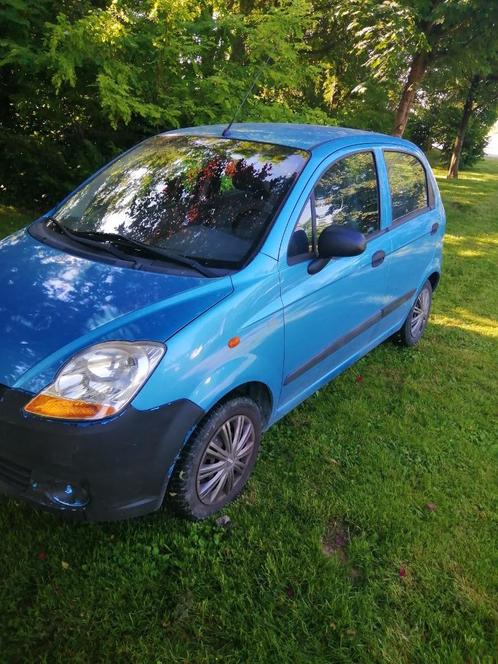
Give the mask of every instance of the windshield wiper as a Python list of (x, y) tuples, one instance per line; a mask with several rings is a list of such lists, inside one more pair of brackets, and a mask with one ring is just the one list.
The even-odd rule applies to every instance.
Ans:
[(75, 232), (71, 231), (79, 237), (97, 242), (106, 242), (117, 245), (124, 248), (130, 248), (145, 253), (154, 258), (157, 258), (188, 267), (195, 270), (204, 276), (209, 277), (215, 276), (216, 272), (209, 268), (203, 265), (198, 260), (170, 252), (165, 249), (147, 244), (141, 241), (131, 238), (112, 233), (108, 233), (96, 231)]
[(101, 248), (110, 253), (118, 257), (124, 257), (125, 260), (132, 260), (127, 252), (122, 252), (109, 245), (117, 245), (120, 247), (137, 250), (150, 256), (188, 267), (207, 277), (217, 276), (216, 272), (210, 268), (203, 265), (195, 259), (172, 253), (162, 248), (153, 246), (132, 238), (122, 236), (118, 234), (95, 231), (76, 231), (70, 230), (58, 220), (54, 217), (46, 218), (63, 234), (74, 240), (93, 247)]
[(126, 262), (136, 264), (136, 261), (130, 255), (111, 246), (85, 236), (77, 232), (72, 231), (62, 224), (54, 217), (46, 217), (47, 221), (57, 228), (58, 232), (74, 241), (89, 247), (104, 251)]

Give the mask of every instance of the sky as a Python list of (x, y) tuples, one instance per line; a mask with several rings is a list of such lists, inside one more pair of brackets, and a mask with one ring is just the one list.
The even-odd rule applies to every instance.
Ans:
[(496, 123), (491, 133), (491, 138), (485, 150), (488, 155), (498, 156), (498, 123)]

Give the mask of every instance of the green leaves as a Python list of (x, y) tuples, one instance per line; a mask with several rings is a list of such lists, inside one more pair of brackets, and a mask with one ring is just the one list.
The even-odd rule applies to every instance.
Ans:
[[(440, 91), (463, 88), (459, 81), (475, 70), (488, 77), (494, 70), (488, 61), (492, 43), (496, 43), (498, 4), (483, 0), (235, 0), (213, 2), (185, 0), (5, 0), (0, 9), (0, 80), (0, 147), (13, 167), (0, 165), (1, 195), (14, 200), (16, 191), (25, 192), (27, 172), (35, 201), (56, 200), (69, 188), (116, 153), (145, 136), (174, 127), (229, 121), (248, 91), (252, 90), (239, 114), (238, 120), (305, 122), (348, 125), (389, 132), (414, 54), (427, 56), (426, 75), (411, 103), (418, 114), (423, 112), (425, 96), (435, 87)], [(492, 95), (485, 93), (482, 104), (489, 108), (497, 104)], [(52, 173), (45, 172), (47, 159)]]
[(372, 74), (374, 78), (383, 81), (398, 75), (404, 69), (411, 54), (416, 51), (430, 50), (427, 39), (421, 28), (417, 23), (417, 14), (412, 3), (406, 3), (395, 0), (384, 0), (380, 2), (373, 0), (353, 0), (348, 6), (344, 5), (339, 8), (337, 15), (340, 20), (348, 21), (346, 28), (353, 38), (354, 50), (363, 60), (364, 65)]
[(255, 96), (262, 92), (266, 100), (274, 100), (283, 88), (298, 90), (313, 72), (301, 58), (310, 49), (304, 39), (305, 33), (313, 24), (313, 9), (309, 0), (287, 0), (268, 9), (256, 9), (248, 14), (234, 14), (221, 5), (215, 11), (206, 5), (161, 1), (143, 4), (143, 13), (124, 2), (112, 2), (104, 9), (91, 9), (81, 18), (73, 22), (64, 14), (59, 14), (56, 23), (47, 25), (47, 41), (53, 85), (60, 94), (64, 85), (93, 87), (98, 89), (102, 112), (113, 127), (131, 122), (138, 115), (154, 125), (161, 123), (175, 127), (180, 121), (187, 123), (227, 118), (251, 83), (253, 77), (264, 62), (270, 58), (273, 66), (264, 68)]

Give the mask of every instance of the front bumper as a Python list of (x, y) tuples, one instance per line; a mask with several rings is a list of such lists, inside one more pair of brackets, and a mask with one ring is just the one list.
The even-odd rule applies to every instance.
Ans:
[[(129, 406), (118, 416), (97, 422), (70, 422), (45, 419), (24, 413), (23, 408), (32, 396), (22, 391), (0, 386), (0, 492), (25, 500), (45, 509), (89, 521), (106, 521), (140, 516), (156, 510), (161, 506), (169, 478), (178, 455), (190, 432), (202, 417), (203, 411), (189, 400), (180, 400), (149, 411), (139, 411)], [(70, 486), (82, 491), (88, 498), (87, 505), (79, 507), (63, 505), (53, 499), (52, 487)]]

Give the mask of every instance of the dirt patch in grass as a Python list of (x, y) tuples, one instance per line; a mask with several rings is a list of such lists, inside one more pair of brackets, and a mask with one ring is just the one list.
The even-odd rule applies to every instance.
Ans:
[(362, 578), (362, 572), (351, 564), (349, 553), (349, 546), (355, 534), (356, 529), (343, 521), (339, 520), (333, 520), (328, 525), (321, 543), (321, 549), (324, 555), (328, 558), (335, 558), (346, 568), (348, 576), (352, 584), (356, 584), (360, 582)]
[(348, 559), (347, 549), (350, 539), (350, 531), (348, 527), (339, 521), (333, 520), (328, 526), (325, 534), (322, 540), (322, 551), (326, 557), (334, 556), (343, 563), (346, 563)]

